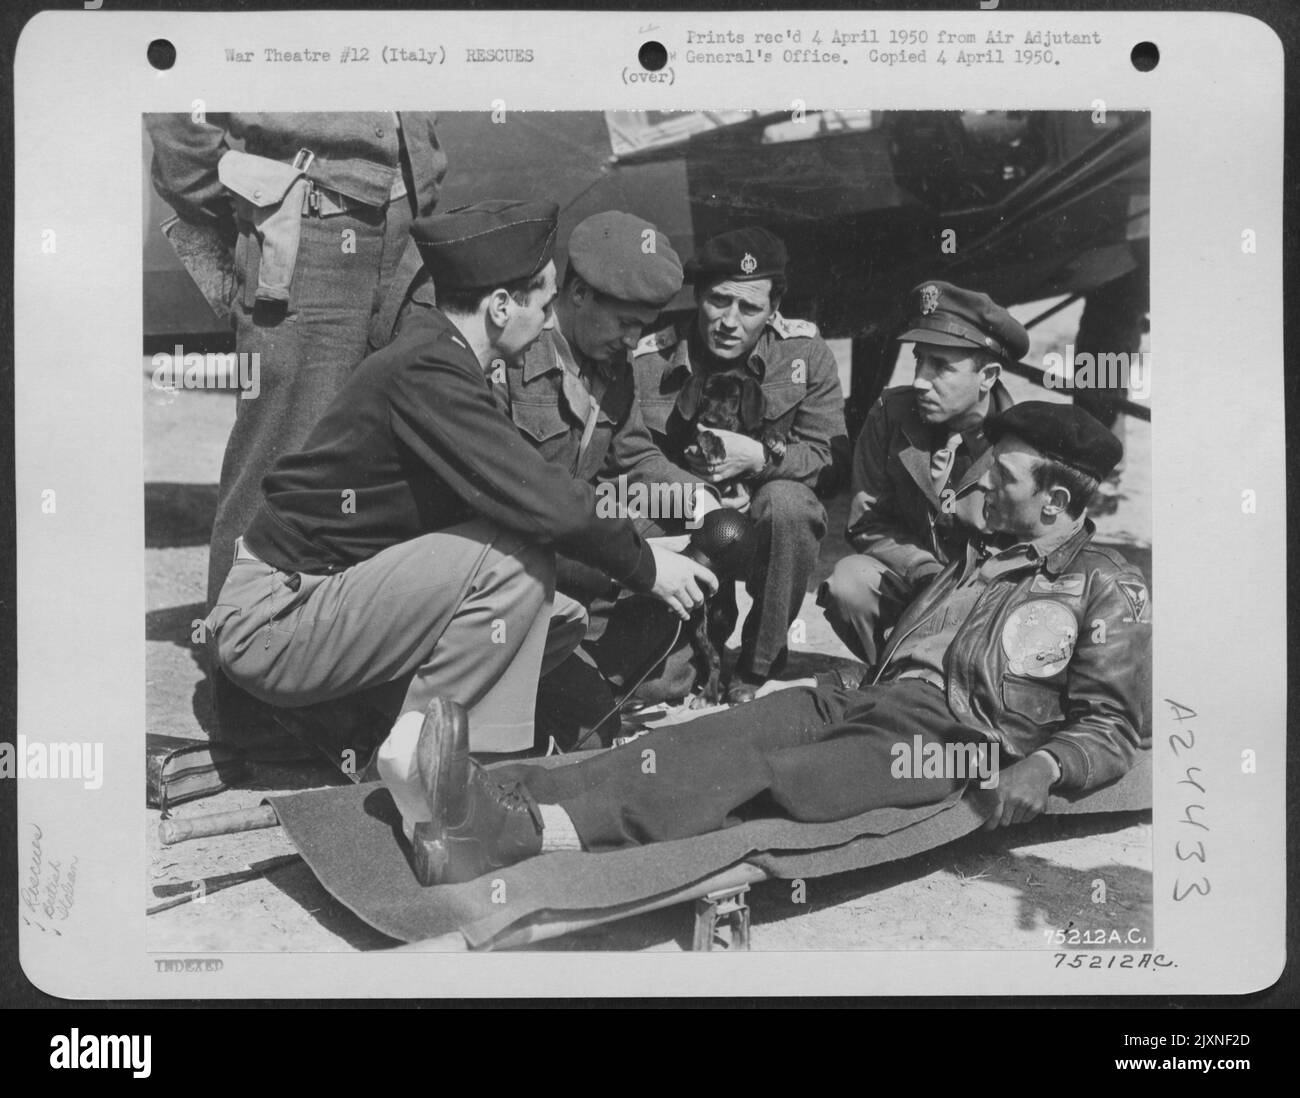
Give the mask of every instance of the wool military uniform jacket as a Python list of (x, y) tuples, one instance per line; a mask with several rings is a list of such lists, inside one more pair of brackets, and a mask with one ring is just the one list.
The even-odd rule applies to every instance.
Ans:
[(573, 479), (564, 468), (542, 460), (499, 408), (482, 368), (454, 325), (437, 309), (414, 310), (394, 341), (361, 363), (297, 453), (283, 456), (263, 481), (264, 500), (247, 532), (246, 543), (259, 558), (284, 572), (331, 573), (371, 557), (387, 547), (481, 516), (602, 570), (633, 589), (648, 590), (656, 578), (653, 554), (628, 520), (597, 517), (593, 486)]
[[(993, 578), (957, 631), (943, 658), (948, 706), (959, 722), (996, 740), (1014, 760), (1046, 748), (1061, 766), (1061, 788), (1087, 790), (1119, 778), (1131, 768), (1138, 749), (1149, 746), (1151, 722), (1151, 616), (1148, 590), (1143, 575), (1118, 552), (1094, 543), (1095, 526), (1087, 519), (1079, 531), (1057, 549)], [(887, 682), (895, 670), (890, 661), (905, 639), (941, 608), (963, 574), (964, 557), (949, 564), (908, 608), (893, 631), (874, 680)]]
[[(753, 485), (776, 479), (796, 480), (814, 489), (832, 464), (833, 448), (846, 444), (843, 397), (834, 356), (811, 322), (783, 318), (778, 312), (768, 323), (742, 369), (760, 385), (763, 399), (762, 428), (754, 437), (782, 439), (786, 444), (784, 456), (746, 480)], [(689, 429), (694, 417), (698, 388), (691, 360), (696, 319), (693, 313), (687, 320), (643, 338), (632, 356), (637, 395), (646, 424), (655, 440), (671, 460), (680, 460), (685, 447), (693, 441)]]
[[(924, 423), (916, 410), (913, 388), (901, 386), (886, 390), (868, 415), (854, 450), (846, 538), (854, 549), (880, 559), (904, 579), (911, 580), (926, 569), (932, 572), (960, 555), (973, 534), (983, 529), (983, 493), (972, 488), (992, 464), (991, 448), (975, 459), (959, 481), (946, 486), (943, 494), (936, 492), (931, 470), (933, 451), (946, 443), (947, 428)], [(989, 416), (1006, 410), (1014, 403), (1000, 380), (991, 390)]]
[[(189, 114), (148, 115), (148, 127), (154, 146), (152, 174), (156, 189), (183, 220), (199, 224), (233, 224), (233, 201), (218, 177), (218, 161), (231, 147), (228, 137), (241, 141), (245, 152), (288, 163), (304, 148), (315, 154), (305, 173), (307, 178), (330, 190), (371, 207), (383, 207), (402, 173), (402, 153), (404, 148), (414, 188), (414, 208), (424, 215), (433, 210), (448, 163), (434, 130), (435, 114), (422, 112), (352, 112), (307, 112), (251, 113), (210, 113), (203, 122), (195, 122)], [(401, 141), (398, 134), (397, 120), (401, 121)]]
[(583, 481), (608, 480), (625, 475), (629, 483), (698, 485), (699, 479), (672, 463), (655, 444), (643, 420), (630, 367), (624, 362), (613, 363), (601, 372), (606, 384), (600, 400), (596, 425), (586, 451), (578, 456), (589, 406), (574, 408), (570, 399), (573, 381), (567, 389), (559, 335), (550, 329), (528, 350), (522, 365), (506, 367), (504, 384), (498, 379), (493, 390), (515, 424), (545, 459), (570, 470), (575, 478)]

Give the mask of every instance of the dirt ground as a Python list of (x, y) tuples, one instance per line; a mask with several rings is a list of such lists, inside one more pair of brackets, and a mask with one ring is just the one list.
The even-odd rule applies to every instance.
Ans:
[[(1052, 930), (1135, 931), (1149, 944), (1151, 940), (1150, 812), (1106, 816), (1045, 818), (1023, 827), (976, 834), (936, 851), (884, 866), (806, 881), (801, 903), (789, 882), (769, 881), (750, 890), (753, 950), (915, 949), (1048, 949)], [(194, 619), (203, 617), (207, 543), (221, 458), (235, 406), (230, 394), (152, 389), (147, 358), (144, 377), (146, 610), (148, 731), (203, 739), (211, 722), (209, 700), (191, 631)], [(163, 847), (157, 839), (159, 812), (148, 808), (144, 819), (150, 851), (144, 904), (154, 907), (170, 896), (199, 893), (195, 882), (204, 881), (202, 901), (185, 903), (150, 916), (150, 948), (159, 951), (345, 951), (385, 949), (397, 944), (358, 919), (330, 896), (301, 861), (285, 859), (294, 849), (278, 828)], [(535, 948), (570, 950), (690, 950), (691, 906), (680, 905), (545, 943)], [(1099, 522), (1102, 537), (1134, 548), (1147, 566), (1150, 542), (1150, 426), (1130, 420), (1119, 509)], [(249, 782), (215, 796), (182, 805), (174, 814), (187, 816), (255, 805), (269, 793), (334, 784), (329, 769), (255, 765)], [(847, 654), (808, 595), (803, 614), (807, 636), (791, 664), (790, 676)], [(830, 504), (831, 521), (814, 587), (846, 551), (841, 535), (846, 499), (842, 496)], [(1072, 336), (1078, 315), (1071, 309), (1036, 333), (1031, 358)], [(280, 859), (262, 878), (222, 888), (222, 876), (265, 864)], [(1049, 397), (1014, 378), (1010, 386), (1019, 399)], [(1106, 903), (1093, 903), (1095, 880), (1106, 882)], [(837, 356), (846, 361), (847, 345), (836, 343)], [(911, 377), (905, 359), (896, 378)]]

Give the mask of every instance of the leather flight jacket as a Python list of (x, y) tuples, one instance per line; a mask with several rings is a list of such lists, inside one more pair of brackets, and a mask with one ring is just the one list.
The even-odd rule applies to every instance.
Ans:
[[(1151, 724), (1151, 620), (1148, 587), (1140, 571), (1114, 550), (1094, 543), (1095, 526), (1088, 519), (1078, 532), (1053, 552), (992, 578), (952, 640), (944, 656), (945, 691), (950, 709), (960, 722), (994, 740), (1013, 761), (1043, 748), (1051, 753), (1062, 767), (1059, 788), (1085, 790), (1116, 780), (1131, 768), (1138, 750), (1149, 745)], [(965, 560), (951, 562), (906, 610), (891, 635), (873, 681), (888, 682), (900, 671), (890, 663), (901, 643), (944, 603), (961, 578)]]

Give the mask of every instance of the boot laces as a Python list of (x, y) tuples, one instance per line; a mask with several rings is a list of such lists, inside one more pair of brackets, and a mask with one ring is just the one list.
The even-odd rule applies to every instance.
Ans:
[(501, 782), (487, 781), (487, 790), (492, 799), (508, 812), (517, 813), (527, 812), (533, 819), (534, 823), (540, 828), (542, 824), (540, 813), (532, 797), (527, 794), (519, 781)]

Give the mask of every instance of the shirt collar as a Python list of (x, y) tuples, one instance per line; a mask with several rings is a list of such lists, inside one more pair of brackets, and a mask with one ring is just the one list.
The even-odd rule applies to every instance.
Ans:
[(584, 371), (598, 373), (608, 384), (616, 373), (615, 363), (597, 363), (580, 358), (576, 351), (563, 334), (558, 326), (546, 331), (526, 354), (523, 369), (523, 380), (527, 383), (548, 372), (564, 370), (576, 376), (582, 376)]
[[(693, 352), (703, 357), (704, 353), (701, 345), (695, 318), (698, 312), (688, 322), (688, 330), (675, 346), (669, 365), (669, 374), (683, 368), (689, 376), (695, 374), (691, 358)], [(764, 328), (755, 347), (743, 363), (746, 370), (761, 382), (765, 377), (767, 361), (767, 352), (775, 335), (769, 322)]]
[(1090, 538), (1095, 529), (1091, 521), (1085, 517), (1081, 522), (1051, 531), (1029, 542), (1017, 542), (999, 550), (996, 544), (996, 535), (984, 544), (990, 559), (1007, 563), (1022, 562), (1027, 565), (1043, 563), (1048, 573), (1057, 574), (1072, 559), (1083, 539)]

